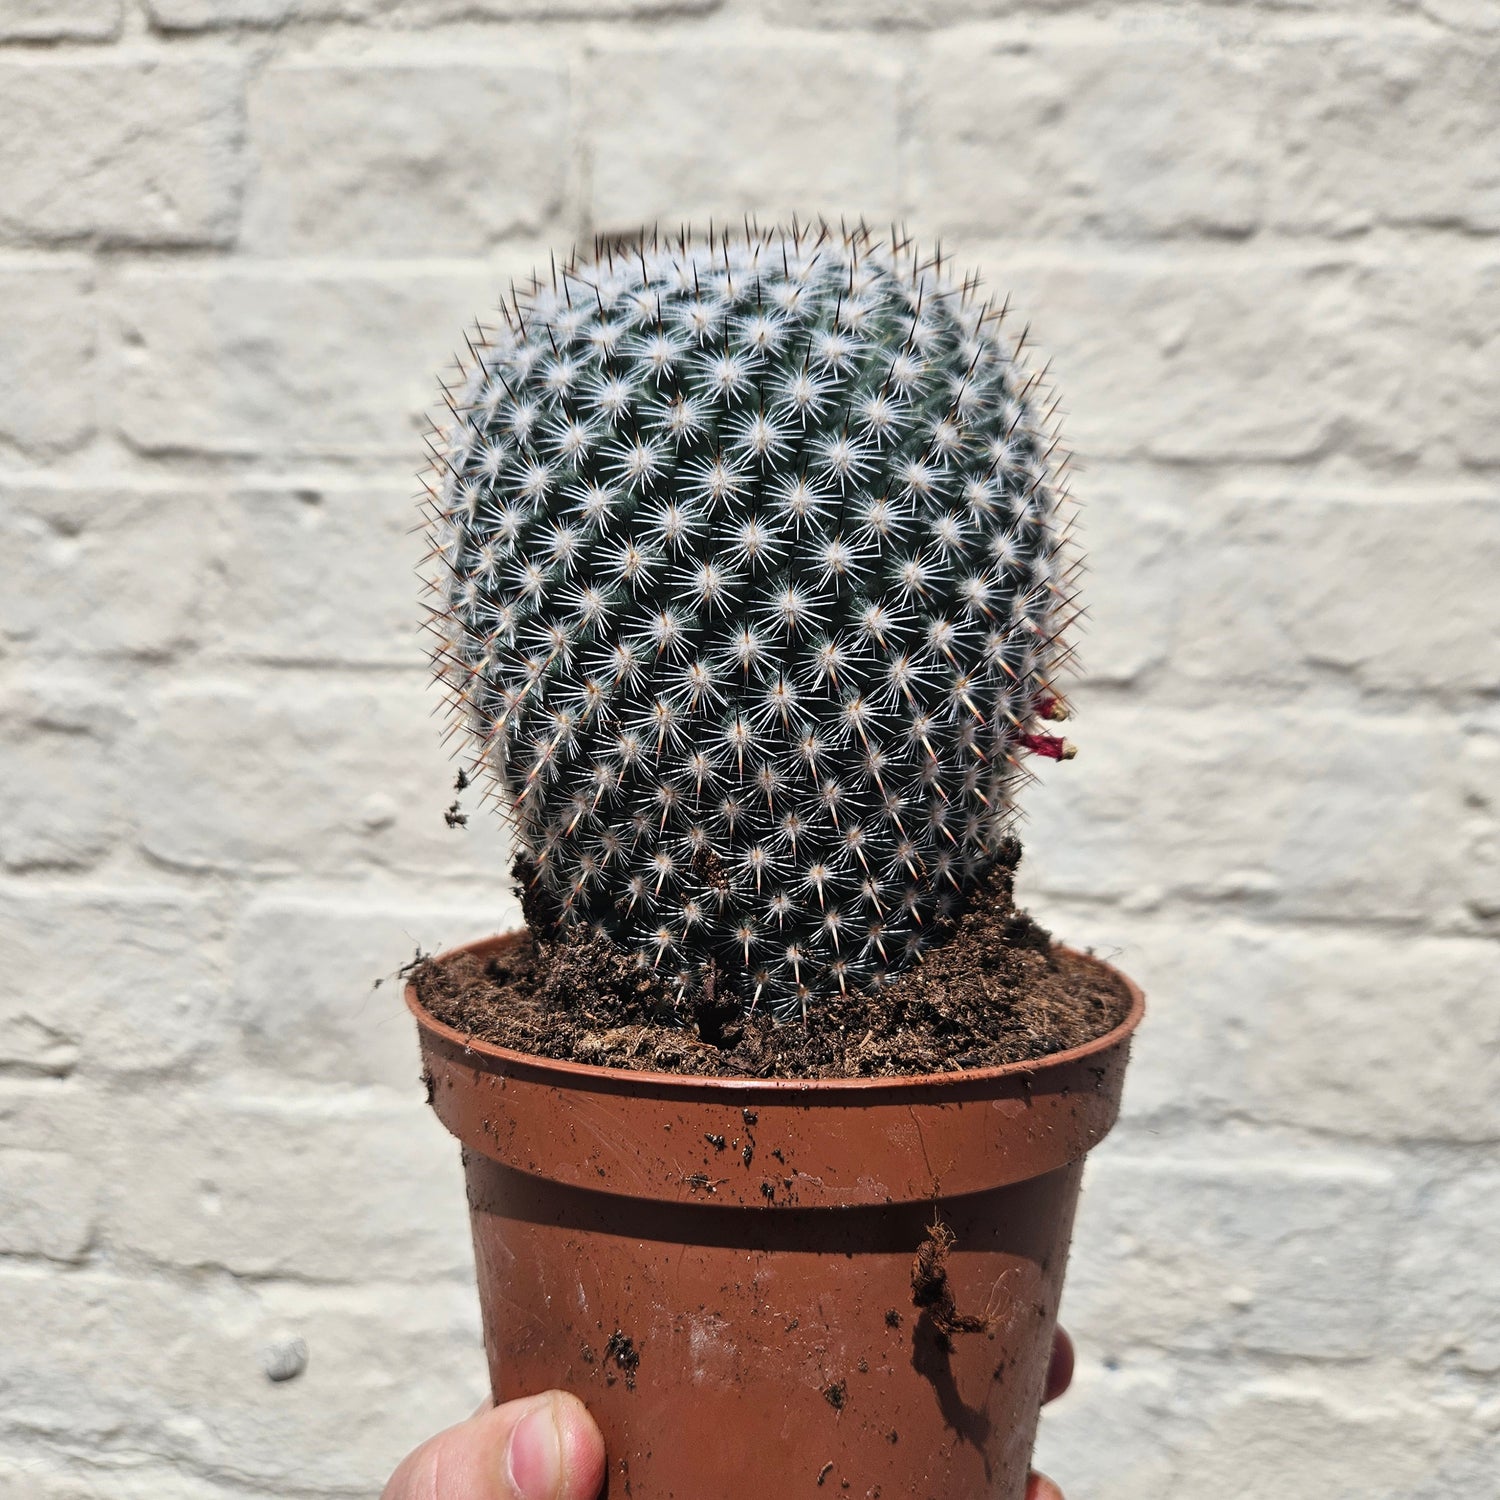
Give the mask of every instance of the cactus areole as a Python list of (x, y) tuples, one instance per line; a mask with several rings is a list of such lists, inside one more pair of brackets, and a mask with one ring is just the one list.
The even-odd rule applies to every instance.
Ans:
[(1023, 364), (1025, 341), (996, 303), (907, 240), (854, 230), (790, 228), (605, 243), (512, 296), (497, 327), (482, 329), (448, 398), (452, 422), (433, 444), (431, 610), (435, 664), (468, 749), (512, 824), (533, 903), (557, 929), (583, 923), (688, 986), (712, 964), (746, 1007), (807, 1019), (823, 996), (879, 985), (918, 959), (937, 923), (987, 869), (1010, 826), (1026, 757), (1072, 754), (1042, 723), (1061, 717), (1068, 579), (1063, 462), (1042, 377)]

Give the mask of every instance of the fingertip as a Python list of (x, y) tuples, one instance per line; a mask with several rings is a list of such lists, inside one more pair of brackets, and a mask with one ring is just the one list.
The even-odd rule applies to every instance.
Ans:
[(1074, 1375), (1076, 1358), (1071, 1338), (1063, 1328), (1059, 1327), (1055, 1329), (1043, 1400), (1048, 1403), (1063, 1394), (1070, 1386)]
[(507, 1415), (513, 1420), (505, 1444), (503, 1472), (507, 1482), (504, 1500), (561, 1500), (566, 1491), (566, 1474), (561, 1430), (557, 1418), (557, 1404), (548, 1393), (513, 1405)]
[(562, 1447), (565, 1482), (560, 1500), (595, 1500), (602, 1488), (605, 1475), (605, 1446), (601, 1431), (585, 1405), (577, 1396), (567, 1392), (549, 1392)]
[(598, 1428), (579, 1398), (557, 1390), (494, 1405), (486, 1403), (474, 1417), (431, 1438), (403, 1460), (383, 1492), (382, 1500), (598, 1500), (605, 1473), (604, 1443)]
[(1056, 1484), (1046, 1476), (1033, 1472), (1028, 1478), (1025, 1500), (1064, 1500), (1062, 1493)]

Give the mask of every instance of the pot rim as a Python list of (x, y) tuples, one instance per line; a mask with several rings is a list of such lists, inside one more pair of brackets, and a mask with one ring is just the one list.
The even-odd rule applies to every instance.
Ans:
[[(1145, 1014), (1145, 994), (1126, 974), (1094, 955), (1060, 944), (1054, 945), (1072, 957), (1100, 969), (1124, 986), (1131, 1002), (1125, 1018), (1113, 1029), (1079, 1046), (1039, 1058), (982, 1068), (855, 1078), (756, 1078), (740, 1075), (717, 1076), (605, 1067), (530, 1054), (479, 1039), (434, 1018), (419, 1001), (414, 982), (408, 978), (404, 987), (405, 1003), (420, 1027), (470, 1058), (487, 1060), (495, 1071), (561, 1086), (592, 1087), (699, 1098), (748, 1094), (767, 1099), (810, 1093), (832, 1099), (854, 1094), (876, 1103), (880, 1095), (922, 1090), (963, 1093), (977, 1086), (1013, 1080), (1021, 1083), (1039, 1073), (1086, 1061), (1128, 1042)], [(434, 962), (529, 934), (525, 928), (462, 944), (432, 956)]]

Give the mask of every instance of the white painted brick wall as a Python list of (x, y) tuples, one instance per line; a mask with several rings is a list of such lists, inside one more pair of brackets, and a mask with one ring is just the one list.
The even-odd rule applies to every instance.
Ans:
[[(371, 1495), (407, 1446), (468, 1409), (483, 1385), (457, 1152), (425, 1110), (392, 972), (405, 956), (513, 922), (497, 828), (446, 829), (449, 777), (415, 640), (411, 490), (424, 409), (463, 325), (556, 243), (659, 215), (898, 214), (1015, 293), (1054, 364), (1084, 471), (1092, 614), (1075, 765), (1050, 770), (1030, 798), (1028, 898), (1062, 935), (1117, 958), (1153, 996), (1120, 1128), (1091, 1171), (1066, 1309), (1083, 1353), (1077, 1390), (1045, 1421), (1041, 1457), (1077, 1500), (1491, 1500), (1500, 1463), (1500, 710), (1500, 5), (1494, 0), (22, 0), (0, 1), (0, 1293), (0, 1500), (342, 1500)], [(264, 1351), (298, 1336), (312, 1355), (300, 1379), (272, 1384)]]
[(138, 55), (133, 48), (80, 62), (65, 54), (21, 54), (0, 63), (0, 130), (21, 169), (10, 173), (0, 217), (0, 231), (11, 244), (88, 239), (98, 243), (161, 246), (223, 244), (233, 239), (243, 175), (243, 68), (233, 61), (176, 61)]

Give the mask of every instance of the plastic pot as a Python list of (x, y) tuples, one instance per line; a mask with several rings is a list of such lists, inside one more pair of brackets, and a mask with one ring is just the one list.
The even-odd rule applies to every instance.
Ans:
[[(1123, 978), (1133, 1001), (1125, 1022), (1093, 1043), (1034, 1063), (902, 1079), (749, 1081), (631, 1072), (547, 1060), (471, 1040), (427, 1015), (409, 985), (434, 1109), (463, 1147), (486, 1349), (496, 1400), (562, 1387), (586, 1401), (606, 1436), (611, 1500), (746, 1500), (823, 1492), (872, 1500), (1022, 1500), (1085, 1156), (1116, 1120), (1131, 1036), (1144, 1012), (1141, 994)], [(464, 949), (485, 958), (519, 939), (509, 934)]]

